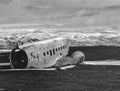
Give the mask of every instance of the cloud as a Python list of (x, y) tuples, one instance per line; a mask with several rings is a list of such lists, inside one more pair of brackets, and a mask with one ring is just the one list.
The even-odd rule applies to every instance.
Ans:
[(89, 7), (98, 8), (107, 7), (113, 5), (120, 5), (120, 0), (83, 0), (82, 4), (80, 5), (83, 7)]
[(67, 26), (67, 24), (71, 26), (72, 25), (80, 25), (103, 24), (107, 24), (120, 23), (119, 21), (120, 21), (119, 17), (120, 13), (118, 12), (120, 9), (120, 0), (0, 0), (0, 23), (36, 23), (34, 22), (40, 23), (44, 22), (45, 23), (66, 24)]
[(14, 0), (0, 0), (0, 4), (9, 4)]
[(120, 9), (120, 5), (112, 5), (107, 7), (103, 8), (105, 9), (110, 10), (119, 10)]

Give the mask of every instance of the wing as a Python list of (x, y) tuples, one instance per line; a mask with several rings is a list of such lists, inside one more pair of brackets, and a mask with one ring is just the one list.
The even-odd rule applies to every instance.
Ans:
[(10, 68), (9, 53), (10, 55), (11, 50), (7, 50), (3, 49), (4, 50), (0, 50), (0, 66), (1, 70), (3, 68)]

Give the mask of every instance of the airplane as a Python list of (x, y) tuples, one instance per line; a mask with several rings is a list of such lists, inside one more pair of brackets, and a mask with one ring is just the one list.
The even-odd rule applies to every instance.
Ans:
[(73, 67), (78, 64), (82, 63), (85, 59), (85, 55), (80, 51), (77, 51), (73, 53), (71, 57), (67, 57), (69, 51), (69, 47), (68, 43), (66, 39), (62, 37), (56, 37), (54, 38), (44, 40), (31, 43), (27, 43), (22, 45), (20, 45), (17, 43), (15, 48), (10, 52), (9, 57), (10, 63), (7, 64), (8, 66), (9, 64), (12, 69), (46, 69), (50, 68), (63, 69), (61, 68), (69, 65), (75, 65), (71, 67)]
[[(16, 47), (11, 50), (0, 50), (0, 69), (2, 65), (3, 66), (10, 66), (11, 69), (0, 70), (1, 71), (11, 71), (28, 70), (64, 70), (73, 68), (80, 65), (80, 64), (87, 65), (120, 65), (120, 62), (118, 61), (102, 61), (98, 62), (94, 61), (83, 61), (85, 60), (85, 56), (83, 52), (79, 51), (77, 51), (73, 52), (71, 56), (68, 56), (69, 49), (69, 45), (66, 38), (61, 37), (55, 37), (53, 38), (44, 40), (31, 43), (26, 43), (22, 45), (21, 45), (18, 43), (16, 43)], [(3, 61), (2, 61), (1, 62), (1, 57), (3, 57)], [(6, 62), (8, 63), (2, 62), (6, 60), (8, 61)], [(5, 56), (6, 54), (7, 56), (7, 57)]]

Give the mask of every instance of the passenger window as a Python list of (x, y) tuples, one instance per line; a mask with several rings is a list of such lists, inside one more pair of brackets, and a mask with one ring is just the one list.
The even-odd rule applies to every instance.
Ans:
[(53, 49), (53, 53), (55, 56), (55, 49)]
[(56, 47), (56, 51), (59, 51), (57, 49)]
[(64, 50), (64, 45), (63, 48)]
[(47, 50), (47, 55), (49, 55), (49, 52)]
[(61, 45), (61, 49), (62, 51), (62, 47)]
[(46, 56), (45, 52), (44, 51), (43, 55)]
[(66, 49), (66, 44), (65, 47)]
[(52, 50), (50, 50), (50, 56), (52, 56)]
[(60, 47), (57, 49), (60, 50)]

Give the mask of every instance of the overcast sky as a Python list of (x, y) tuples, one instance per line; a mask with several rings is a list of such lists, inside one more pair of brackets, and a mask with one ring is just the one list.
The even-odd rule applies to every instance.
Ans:
[(117, 24), (120, 25), (120, 0), (0, 0), (0, 24), (4, 24), (19, 23), (31, 23), (50, 24), (54, 24), (68, 26), (74, 26), (99, 25), (113, 25)]

